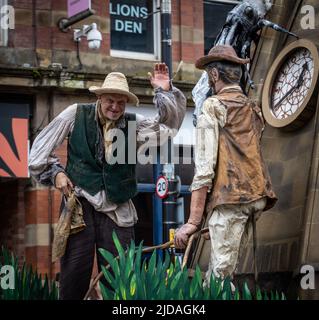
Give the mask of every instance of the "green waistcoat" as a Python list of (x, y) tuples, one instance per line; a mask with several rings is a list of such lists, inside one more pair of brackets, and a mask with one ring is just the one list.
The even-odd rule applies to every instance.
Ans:
[(126, 202), (137, 194), (136, 165), (127, 163), (128, 151), (128, 144), (132, 143), (131, 139), (136, 139), (136, 135), (129, 136), (128, 131), (128, 121), (136, 121), (136, 114), (125, 113), (124, 119), (125, 121), (125, 126), (122, 130), (125, 137), (125, 149), (118, 149), (125, 150), (125, 164), (109, 164), (105, 161), (102, 132), (95, 118), (95, 104), (78, 104), (74, 127), (68, 142), (68, 159), (66, 169), (67, 173), (74, 185), (78, 186), (93, 196), (101, 190), (105, 190), (108, 199), (112, 202), (118, 204)]

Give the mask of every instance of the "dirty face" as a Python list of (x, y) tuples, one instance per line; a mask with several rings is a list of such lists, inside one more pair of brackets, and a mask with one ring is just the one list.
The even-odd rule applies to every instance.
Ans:
[(101, 107), (101, 111), (104, 117), (110, 120), (114, 121), (119, 119), (123, 114), (125, 110), (126, 103), (128, 102), (128, 98), (126, 95), (118, 94), (103, 94), (99, 96), (99, 98)]

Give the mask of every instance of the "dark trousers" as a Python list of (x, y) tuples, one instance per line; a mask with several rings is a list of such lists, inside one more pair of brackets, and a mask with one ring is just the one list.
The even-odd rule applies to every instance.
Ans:
[(124, 249), (129, 245), (134, 236), (134, 227), (118, 227), (106, 214), (95, 211), (92, 205), (85, 198), (79, 198), (82, 204), (84, 220), (86, 224), (86, 228), (82, 231), (76, 234), (70, 235), (68, 241), (65, 254), (61, 259), (60, 264), (61, 268), (60, 275), (60, 289), (59, 294), (61, 300), (82, 300), (89, 288), (90, 281), (93, 268), (95, 249), (97, 253), (97, 258), (99, 273), (101, 270), (101, 265), (107, 265), (106, 260), (102, 257), (98, 251), (99, 248), (103, 248), (111, 252), (114, 256), (118, 255), (117, 251), (113, 242), (112, 235), (114, 229)]

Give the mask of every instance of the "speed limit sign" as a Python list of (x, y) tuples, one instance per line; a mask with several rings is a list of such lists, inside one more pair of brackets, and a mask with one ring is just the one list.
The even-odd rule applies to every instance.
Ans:
[(159, 176), (156, 183), (156, 193), (158, 197), (162, 199), (167, 197), (169, 189), (168, 188), (168, 181), (166, 177), (164, 176)]

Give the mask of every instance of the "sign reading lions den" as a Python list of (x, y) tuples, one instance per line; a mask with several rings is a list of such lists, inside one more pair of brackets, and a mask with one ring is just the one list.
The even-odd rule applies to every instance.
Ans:
[(153, 14), (146, 19), (144, 17), (153, 12), (153, 0), (111, 0), (110, 3), (111, 31), (111, 49), (116, 50), (154, 54), (154, 39)]

